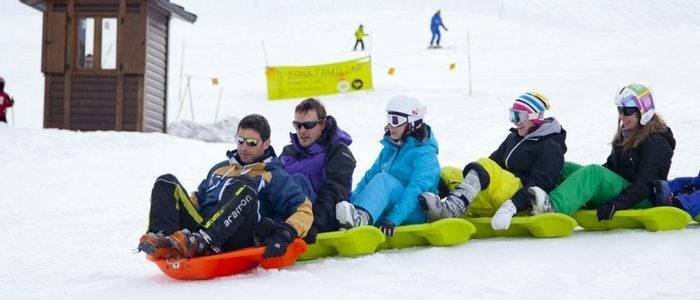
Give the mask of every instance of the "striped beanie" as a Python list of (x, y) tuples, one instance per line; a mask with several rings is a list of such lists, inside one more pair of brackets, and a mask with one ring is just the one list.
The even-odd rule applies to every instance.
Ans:
[(542, 94), (538, 92), (534, 91), (530, 91), (521, 95), (515, 99), (513, 104), (512, 109), (516, 111), (525, 111), (531, 113), (535, 113), (540, 115), (540, 119), (543, 119), (544, 111), (550, 108), (547, 98)]

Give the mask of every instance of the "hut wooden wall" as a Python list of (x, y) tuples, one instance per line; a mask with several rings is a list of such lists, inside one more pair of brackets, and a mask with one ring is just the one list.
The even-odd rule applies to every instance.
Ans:
[(165, 131), (167, 122), (166, 115), (167, 75), (167, 68), (168, 30), (169, 18), (166, 13), (161, 9), (149, 3), (147, 21), (146, 58), (144, 82), (144, 99), (143, 132), (160, 131)]

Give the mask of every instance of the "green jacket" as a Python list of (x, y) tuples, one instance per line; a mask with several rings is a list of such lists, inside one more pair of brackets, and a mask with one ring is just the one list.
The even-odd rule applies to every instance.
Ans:
[(364, 30), (362, 28), (358, 28), (355, 33), (355, 36), (357, 40), (362, 40), (365, 36)]

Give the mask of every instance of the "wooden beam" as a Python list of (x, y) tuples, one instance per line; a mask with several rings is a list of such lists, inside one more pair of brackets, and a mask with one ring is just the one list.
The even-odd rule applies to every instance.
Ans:
[(65, 79), (64, 86), (65, 88), (64, 95), (63, 129), (70, 129), (72, 89), (72, 73), (75, 68), (74, 63), (75, 58), (74, 51), (77, 44), (75, 39), (77, 27), (75, 25), (74, 0), (67, 0), (67, 13), (68, 19), (66, 29), (67, 33), (66, 38), (66, 65), (67, 65), (64, 77)]
[(117, 59), (116, 63), (119, 73), (117, 77), (117, 86), (115, 114), (115, 130), (120, 131), (122, 130), (123, 120), (124, 86), (124, 75), (122, 66), (123, 54), (122, 48), (125, 44), (125, 38), (122, 28), (123, 21), (126, 11), (126, 0), (119, 0), (119, 11), (117, 21), (117, 46), (116, 44)]
[[(51, 75), (44, 73), (45, 79), (44, 104), (44, 109), (43, 128), (48, 128), (49, 124), (50, 116), (50, 101)], [(42, 42), (42, 61), (41, 68), (43, 73), (44, 69), (46, 56), (46, 44), (45, 44), (47, 32), (48, 22), (48, 12), (53, 11), (53, 3), (49, 2), (48, 7), (43, 13), (43, 19)], [(24, 1), (24, 3), (31, 6), (28, 1)]]

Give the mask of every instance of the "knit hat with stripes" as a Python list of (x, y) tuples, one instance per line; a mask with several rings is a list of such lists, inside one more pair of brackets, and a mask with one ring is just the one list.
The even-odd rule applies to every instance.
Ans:
[(516, 111), (525, 111), (531, 113), (535, 113), (540, 115), (541, 120), (544, 116), (544, 111), (549, 109), (550, 107), (549, 103), (546, 97), (542, 94), (538, 92), (534, 91), (530, 91), (521, 95), (515, 99), (513, 104), (512, 109)]

